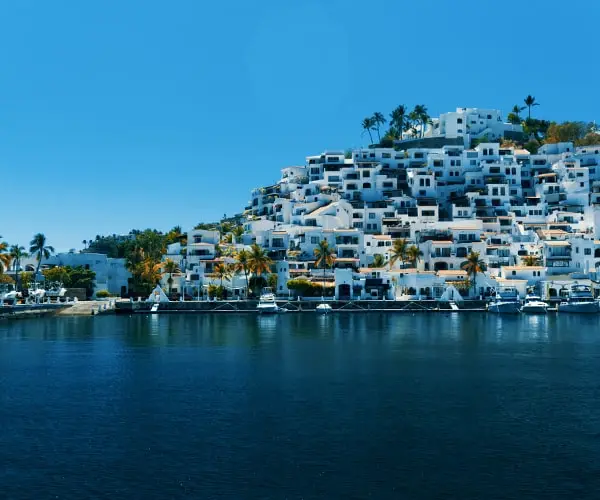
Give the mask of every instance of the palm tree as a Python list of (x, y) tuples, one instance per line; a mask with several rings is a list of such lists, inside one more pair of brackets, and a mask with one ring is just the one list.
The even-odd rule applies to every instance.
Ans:
[(246, 292), (248, 295), (249, 285), (249, 281), (248, 277), (249, 265), (250, 254), (247, 250), (243, 249), (237, 253), (236, 257), (235, 269), (244, 273), (247, 289), (246, 287)]
[(407, 247), (407, 239), (396, 239), (393, 243), (392, 249), (391, 250), (391, 254), (389, 262), (390, 268), (391, 269), (397, 261), (400, 261), (402, 265), (406, 259)]
[(539, 263), (539, 257), (535, 255), (529, 255), (522, 257), (522, 261), (525, 266), (530, 267), (537, 266)]
[(516, 104), (512, 108), (511, 113), (515, 119), (515, 124), (517, 124), (521, 123), (522, 119), (521, 120), (520, 112), (527, 108), (525, 107), (527, 106), (520, 106)]
[(421, 123), (421, 137), (424, 137), (425, 126), (428, 122), (430, 118), (426, 105), (419, 104), (421, 105), (416, 105), (413, 111), (417, 121)]
[(238, 239), (242, 237), (245, 232), (244, 227), (241, 225), (237, 225), (232, 231), (232, 235), (236, 238), (236, 243)]
[(373, 140), (371, 132), (374, 128), (375, 123), (374, 122), (372, 117), (368, 117), (363, 119), (362, 126), (364, 130), (363, 129), (363, 133), (368, 132), (370, 139), (372, 145), (373, 141)]
[(327, 267), (331, 267), (335, 260), (335, 251), (329, 244), (327, 240), (324, 239), (319, 242), (318, 246), (314, 250), (314, 254), (316, 258), (315, 264), (317, 268), (322, 266), (323, 270), (323, 291), (325, 287), (325, 271)]
[(168, 286), (169, 286), (168, 291), (169, 295), (171, 295), (173, 279), (171, 274), (182, 272), (179, 266), (176, 262), (171, 259), (167, 258), (164, 262), (162, 266), (163, 274), (168, 274), (169, 276), (167, 280)]
[(482, 273), (486, 270), (486, 265), (484, 261), (480, 259), (480, 255), (479, 252), (472, 252), (467, 256), (467, 260), (461, 265), (462, 269), (466, 271), (469, 276), (472, 276), (472, 282), (473, 288), (476, 292), (476, 278), (478, 273)]
[(402, 131), (404, 131), (405, 124), (405, 120), (407, 113), (407, 108), (403, 105), (399, 105), (394, 109), (390, 115), (390, 125), (394, 128), (400, 131), (400, 139), (402, 138), (401, 135)]
[(248, 268), (258, 277), (262, 276), (262, 274), (270, 272), (272, 261), (268, 256), (264, 249), (257, 244), (253, 244), (250, 251), (248, 261)]
[(28, 256), (25, 250), (25, 247), (18, 245), (13, 245), (10, 249), (10, 254), (13, 260), (13, 269), (15, 273), (15, 278), (17, 290), (19, 289), (19, 275), (20, 269), (21, 259)]
[(381, 112), (375, 112), (372, 117), (372, 119), (377, 131), (379, 143), (381, 143), (380, 129), (380, 125), (381, 126), (385, 124), (387, 120)]
[(159, 283), (159, 282), (162, 277), (162, 263), (154, 261), (152, 258), (148, 257), (142, 262), (141, 269), (141, 277), (145, 282), (154, 286)]
[(409, 128), (411, 132), (414, 137), (417, 137), (418, 130), (418, 126), (420, 119), (418, 113), (414, 110), (409, 113), (407, 123), (411, 125), (410, 126)]
[(48, 259), (52, 252), (54, 254), (54, 247), (46, 244), (46, 236), (42, 233), (36, 233), (30, 243), (30, 247), (29, 252), (36, 255), (37, 263), (36, 271), (34, 276), (34, 280), (38, 275), (41, 264), (42, 258)]
[(0, 241), (0, 273), (3, 273), (4, 271), (9, 269), (12, 259), (13, 259), (10, 253), (7, 253), (8, 247), (8, 243)]
[(232, 275), (230, 267), (225, 263), (220, 262), (215, 265), (214, 269), (214, 273), (220, 280), (220, 284), (221, 290), (223, 287), (223, 279), (229, 279)]
[(82, 242), (82, 243), (84, 247), (84, 251), (87, 247), (87, 242), (88, 244), (87, 240), (84, 239)]
[(531, 108), (534, 106), (539, 106), (540, 104), (535, 101), (535, 97), (528, 95), (524, 100), (525, 105), (528, 109), (528, 119), (531, 119)]
[(406, 253), (408, 261), (412, 263), (415, 269), (417, 268), (418, 260), (419, 262), (421, 255), (422, 257), (423, 253), (418, 246), (414, 245), (411, 246), (406, 249)]
[(380, 254), (376, 254), (375, 253), (374, 258), (372, 265), (373, 268), (380, 268), (384, 267), (385, 263), (385, 258)]

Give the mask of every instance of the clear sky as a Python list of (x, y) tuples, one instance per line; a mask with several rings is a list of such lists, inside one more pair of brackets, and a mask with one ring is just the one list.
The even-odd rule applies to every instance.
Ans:
[(504, 113), (530, 93), (541, 103), (534, 115), (553, 120), (600, 120), (597, 22), (600, 17), (600, 1), (525, 0), (496, 2), (477, 0), (370, 0), (240, 1), (173, 0), (31, 1), (0, 2), (0, 232), (8, 242), (27, 244), (35, 232), (43, 232), (58, 250), (67, 250), (98, 234), (127, 233), (130, 229), (151, 227), (166, 230), (177, 224), (186, 229), (200, 221), (209, 221), (244, 210), (251, 188), (277, 181), (280, 167), (302, 164), (306, 155), (367, 144), (359, 128), (362, 118), (377, 110), (387, 114), (397, 104), (426, 104), (432, 116), (462, 106), (500, 108)]

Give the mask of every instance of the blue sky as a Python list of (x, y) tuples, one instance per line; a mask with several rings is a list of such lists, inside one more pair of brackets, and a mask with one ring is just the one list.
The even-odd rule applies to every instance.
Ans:
[(81, 241), (99, 234), (126, 233), (132, 228), (154, 227), (165, 231), (177, 223), (185, 228), (243, 210), (251, 188), (277, 180), (281, 167), (302, 164), (306, 155), (364, 145), (360, 127), (362, 118), (377, 110), (387, 114), (397, 104), (426, 104), (432, 116), (462, 106), (494, 107), (506, 111), (531, 92), (542, 105), (534, 109), (537, 117), (558, 120), (600, 120), (600, 101), (597, 94), (600, 72), (594, 58), (599, 45), (595, 23), (600, 15), (600, 2), (538, 0), (493, 2), (464, 0), (381, 1), (328, 0), (293, 2), (106, 0), (101, 2), (24, 0), (0, 3), (0, 181), (3, 212), (0, 233), (11, 243), (27, 244), (34, 232), (45, 232), (49, 242), (61, 250), (81, 246)]

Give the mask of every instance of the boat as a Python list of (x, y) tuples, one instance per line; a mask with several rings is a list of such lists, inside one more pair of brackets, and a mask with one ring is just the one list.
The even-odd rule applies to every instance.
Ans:
[(27, 295), (30, 301), (38, 303), (42, 301), (46, 294), (46, 291), (39, 283), (35, 282), (29, 287)]
[(527, 293), (524, 303), (521, 308), (521, 312), (528, 314), (546, 314), (547, 312), (548, 304), (540, 299), (541, 297), (532, 293)]
[(265, 287), (262, 291), (259, 299), (259, 303), (257, 307), (257, 311), (261, 314), (274, 314), (280, 312), (280, 311), (275, 299), (275, 296), (271, 288)]
[(332, 307), (328, 304), (324, 303), (320, 303), (316, 308), (317, 315), (318, 314), (328, 314), (332, 311)]
[(518, 314), (520, 311), (520, 301), (518, 293), (515, 287), (502, 287), (497, 290), (494, 296), (488, 305), (488, 311), (493, 313), (506, 314)]
[(17, 299), (21, 298), (21, 293), (17, 292), (12, 285), (0, 285), (0, 305), (4, 305), (11, 306), (17, 304)]
[(45, 292), (45, 296), (48, 297), (63, 297), (66, 293), (67, 291), (60, 282), (56, 282), (48, 285)]
[(594, 298), (591, 287), (586, 285), (576, 284), (571, 286), (565, 299), (558, 304), (558, 312), (575, 313), (597, 313), (599, 310), (597, 301)]

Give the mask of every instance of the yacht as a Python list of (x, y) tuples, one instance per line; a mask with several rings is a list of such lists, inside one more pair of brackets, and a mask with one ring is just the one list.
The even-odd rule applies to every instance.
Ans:
[(17, 299), (21, 297), (20, 293), (16, 291), (12, 285), (0, 285), (0, 305), (16, 305)]
[(45, 292), (45, 296), (48, 297), (63, 297), (66, 293), (67, 291), (60, 282), (55, 282), (57, 283), (53, 283), (49, 284)]
[(316, 310), (317, 314), (328, 314), (332, 311), (332, 307), (330, 305), (323, 302), (316, 307)]
[(271, 288), (267, 287), (263, 289), (259, 299), (259, 303), (257, 307), (257, 311), (261, 314), (271, 314), (278, 313), (280, 308), (278, 306), (275, 299), (275, 296)]
[(497, 290), (493, 298), (488, 305), (488, 311), (493, 313), (508, 314), (516, 314), (520, 312), (520, 302), (518, 293), (515, 287), (502, 287)]
[(28, 293), (28, 297), (31, 301), (36, 302), (40, 302), (46, 294), (46, 290), (38, 283), (36, 282), (29, 286)]
[(541, 297), (532, 293), (527, 293), (524, 304), (521, 308), (521, 312), (529, 314), (546, 314), (548, 306), (547, 303), (541, 300)]
[(576, 284), (571, 286), (565, 299), (558, 304), (558, 312), (577, 313), (596, 313), (599, 311), (598, 304), (594, 298), (591, 288), (590, 286)]

